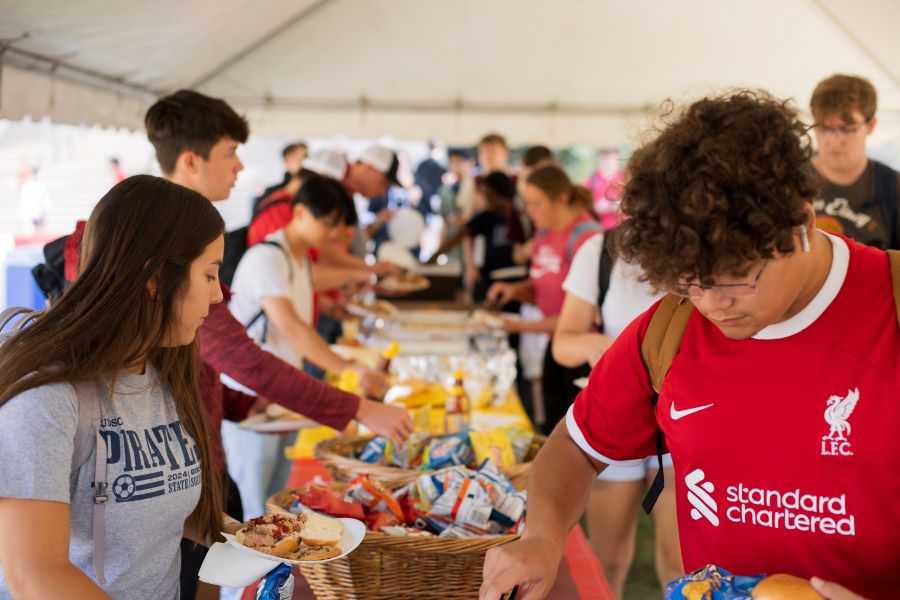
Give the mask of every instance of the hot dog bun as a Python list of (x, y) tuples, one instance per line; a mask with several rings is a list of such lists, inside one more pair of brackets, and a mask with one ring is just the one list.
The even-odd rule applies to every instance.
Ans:
[(824, 600), (822, 596), (815, 590), (807, 580), (787, 574), (773, 574), (760, 581), (753, 589), (751, 595), (753, 600)]
[(302, 529), (300, 535), (304, 544), (311, 546), (336, 546), (340, 541), (343, 528), (340, 521), (317, 513), (308, 512), (303, 514), (306, 518)]

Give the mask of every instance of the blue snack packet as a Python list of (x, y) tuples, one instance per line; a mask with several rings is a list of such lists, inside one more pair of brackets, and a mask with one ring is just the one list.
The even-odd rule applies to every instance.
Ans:
[(711, 564), (676, 579), (666, 585), (665, 600), (695, 600), (699, 598), (706, 600), (751, 600), (752, 589), (765, 577), (764, 575), (750, 576), (736, 576), (724, 569)]
[(294, 579), (291, 566), (282, 562), (274, 569), (261, 579), (255, 595), (255, 600), (292, 600), (294, 589)]
[(388, 439), (378, 436), (369, 441), (360, 454), (359, 459), (364, 462), (371, 463), (376, 463), (383, 462), (385, 451), (388, 441)]
[(422, 466), (427, 469), (439, 469), (450, 466), (459, 465), (468, 465), (473, 461), (474, 456), (467, 431), (433, 438), (428, 444), (424, 450)]

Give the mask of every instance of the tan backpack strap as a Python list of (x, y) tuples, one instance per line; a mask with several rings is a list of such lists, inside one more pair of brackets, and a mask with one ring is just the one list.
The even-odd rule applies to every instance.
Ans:
[(679, 296), (668, 294), (663, 300), (652, 317), (642, 343), (641, 352), (644, 363), (647, 367), (653, 389), (658, 393), (675, 356), (678, 352), (687, 324), (694, 307), (692, 303)]
[(900, 251), (894, 250), (888, 250), (887, 253), (889, 258), (894, 300), (895, 308), (897, 315), (898, 324), (900, 324)]

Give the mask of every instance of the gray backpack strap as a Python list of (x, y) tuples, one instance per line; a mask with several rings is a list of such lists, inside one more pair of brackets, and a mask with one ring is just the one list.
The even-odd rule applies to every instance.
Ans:
[(107, 448), (105, 440), (100, 432), (102, 413), (99, 394), (96, 386), (89, 383), (75, 383), (74, 387), (78, 403), (78, 419), (74, 441), (74, 448), (71, 471), (75, 473), (89, 459), (91, 452), (95, 451), (95, 467), (92, 527), (92, 549), (94, 570), (98, 583), (107, 584), (104, 572), (105, 550), (105, 507), (108, 500), (107, 489)]
[(603, 229), (598, 222), (591, 220), (585, 220), (574, 226), (567, 239), (566, 250), (566, 260), (570, 262), (574, 256), (575, 245), (582, 235), (588, 232), (602, 233)]

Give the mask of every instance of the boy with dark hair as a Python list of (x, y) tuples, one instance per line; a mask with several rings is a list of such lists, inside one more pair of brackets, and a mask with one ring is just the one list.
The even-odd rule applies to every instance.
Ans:
[(150, 107), (145, 116), (145, 126), (148, 137), (156, 152), (157, 159), (164, 176), (170, 179), (177, 169), (184, 180), (182, 184), (201, 193), (213, 202), (227, 198), (243, 165), (237, 155), (237, 147), (246, 141), (249, 135), (249, 127), (245, 119), (239, 115), (223, 100), (209, 97), (191, 90), (182, 90), (163, 98)]
[[(523, 169), (529, 169), (529, 173), (539, 167), (548, 164), (553, 164), (557, 163), (557, 159), (551, 149), (544, 145), (535, 145), (527, 148), (522, 155), (522, 163)], [(527, 179), (528, 173), (524, 173), (520, 172), (520, 178)]]
[(482, 137), (478, 143), (477, 148), (479, 166), (482, 172), (486, 174), (494, 171), (501, 171), (505, 172), (508, 168), (508, 163), (510, 150), (506, 140), (503, 136), (497, 133), (488, 133)]
[(261, 202), (277, 191), (285, 188), (290, 184), (292, 179), (299, 174), (308, 156), (308, 145), (304, 142), (297, 142), (289, 144), (283, 148), (282, 155), (285, 171), (281, 182), (267, 187), (260, 196), (253, 200), (253, 214), (255, 215)]
[(900, 382), (900, 332), (888, 256), (882, 251), (816, 229), (812, 204), (816, 189), (806, 129), (790, 106), (763, 93), (738, 92), (693, 103), (633, 156), (622, 205), (626, 220), (619, 227), (621, 256), (640, 266), (649, 282), (670, 294), (629, 325), (599, 360), (586, 386), (539, 454), (529, 477), (529, 523), (520, 541), (487, 552), (482, 599), (497, 600), (502, 592), (520, 584), (526, 600), (543, 598), (555, 578), (566, 532), (579, 520), (594, 478), (609, 465), (627, 465), (670, 450), (674, 461), (679, 533), (685, 569), (692, 571), (712, 562), (739, 574), (786, 573), (813, 579), (812, 586), (828, 599), (873, 598), (893, 598), (900, 587), (900, 480), (894, 466), (900, 451), (895, 424), (900, 420), (897, 387)]
[(821, 181), (821, 193), (813, 203), (817, 216), (817, 225), (823, 229), (843, 234), (863, 243), (881, 248), (900, 249), (900, 174), (884, 164), (868, 159), (866, 155), (866, 141), (876, 125), (877, 94), (873, 85), (866, 79), (855, 76), (836, 74), (820, 82), (812, 94), (810, 106), (815, 122), (813, 128), (819, 151), (812, 161)]

